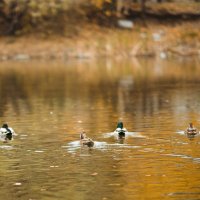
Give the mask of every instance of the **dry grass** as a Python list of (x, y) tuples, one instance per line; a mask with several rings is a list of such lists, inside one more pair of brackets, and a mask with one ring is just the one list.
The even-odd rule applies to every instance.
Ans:
[(135, 25), (134, 29), (132, 30), (111, 29), (99, 27), (94, 25), (89, 25), (82, 27), (82, 30), (79, 35), (71, 38), (67, 37), (56, 36), (54, 35), (47, 38), (42, 38), (41, 36), (31, 35), (25, 37), (15, 38), (4, 37), (0, 39), (0, 58), (2, 59), (17, 58), (16, 55), (24, 54), (32, 58), (43, 58), (47, 59), (52, 58), (66, 58), (71, 57), (82, 58), (109, 57), (149, 56), (159, 55), (162, 52), (180, 53), (180, 56), (183, 50), (185, 54), (199, 54), (200, 50), (200, 33), (198, 27), (200, 26), (200, 22), (196, 23), (186, 23), (173, 26), (167, 26), (155, 24), (149, 24), (148, 27), (142, 27)]

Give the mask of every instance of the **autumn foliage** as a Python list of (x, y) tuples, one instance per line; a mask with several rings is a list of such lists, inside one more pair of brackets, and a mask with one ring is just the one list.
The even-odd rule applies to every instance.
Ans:
[(148, 11), (152, 14), (157, 12), (159, 14), (155, 17), (159, 18), (163, 13), (166, 14), (166, 10), (171, 15), (177, 14), (177, 10), (183, 10), (182, 16), (186, 17), (185, 9), (191, 8), (189, 12), (193, 12), (196, 8), (196, 16), (200, 18), (199, 10), (200, 8), (200, 3), (194, 0), (189, 0), (192, 2), (196, 2), (194, 6), (190, 3), (183, 4), (177, 3), (176, 6), (172, 5), (164, 4), (161, 0), (154, 1), (140, 0), (142, 1), (130, 0), (62, 0), (0, 0), (0, 35), (21, 35), (32, 32), (41, 32), (45, 34), (57, 33), (62, 35), (63, 34), (73, 35), (79, 32), (81, 25), (87, 22), (91, 23), (92, 22), (102, 25), (113, 24), (118, 16), (119, 18), (119, 12), (126, 15), (127, 11), (135, 16), (138, 12), (138, 8), (141, 15), (138, 16), (143, 16), (144, 12)]

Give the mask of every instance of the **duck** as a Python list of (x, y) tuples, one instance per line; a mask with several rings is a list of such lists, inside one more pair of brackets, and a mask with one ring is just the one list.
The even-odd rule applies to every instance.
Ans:
[(193, 136), (198, 134), (200, 132), (194, 127), (193, 123), (189, 123), (189, 127), (186, 129), (185, 133), (190, 136)]
[(5, 137), (5, 140), (11, 140), (14, 133), (15, 133), (13, 129), (10, 127), (9, 127), (7, 123), (4, 123), (0, 129), (0, 136)]
[(123, 123), (124, 122), (120, 121), (117, 123), (117, 127), (115, 131), (113, 132), (118, 134), (118, 138), (121, 139), (125, 138), (126, 132), (128, 132), (126, 128), (123, 127)]
[(87, 137), (85, 131), (84, 131), (80, 133), (80, 141), (83, 146), (85, 146), (85, 145), (89, 147), (93, 147), (94, 146), (94, 142), (91, 138)]

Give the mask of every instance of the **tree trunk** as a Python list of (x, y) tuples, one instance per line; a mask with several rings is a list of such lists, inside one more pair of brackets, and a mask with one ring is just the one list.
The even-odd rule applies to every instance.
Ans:
[(141, 6), (142, 16), (145, 17), (146, 11), (146, 7), (145, 3), (146, 5), (146, 0), (141, 0)]

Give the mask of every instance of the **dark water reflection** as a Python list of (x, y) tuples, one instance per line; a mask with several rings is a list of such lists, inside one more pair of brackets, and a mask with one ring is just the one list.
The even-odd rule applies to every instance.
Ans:
[[(0, 67), (0, 120), (2, 124), (6, 120), (15, 130), (19, 134), (9, 143), (0, 143), (0, 156), (1, 162), (0, 195), (5, 199), (89, 199), (200, 199), (200, 136), (189, 140), (182, 132), (191, 120), (200, 129), (200, 71), (199, 60), (192, 59), (176, 60), (149, 60), (114, 61), (110, 60), (94, 62), (1, 62)], [(124, 141), (120, 143), (113, 137), (104, 137), (105, 133), (113, 131), (119, 118), (123, 119), (128, 130), (136, 133), (135, 137), (129, 137)], [(90, 137), (99, 142), (96, 147), (91, 150), (79, 146), (73, 143), (79, 139), (78, 132), (84, 128)]]

